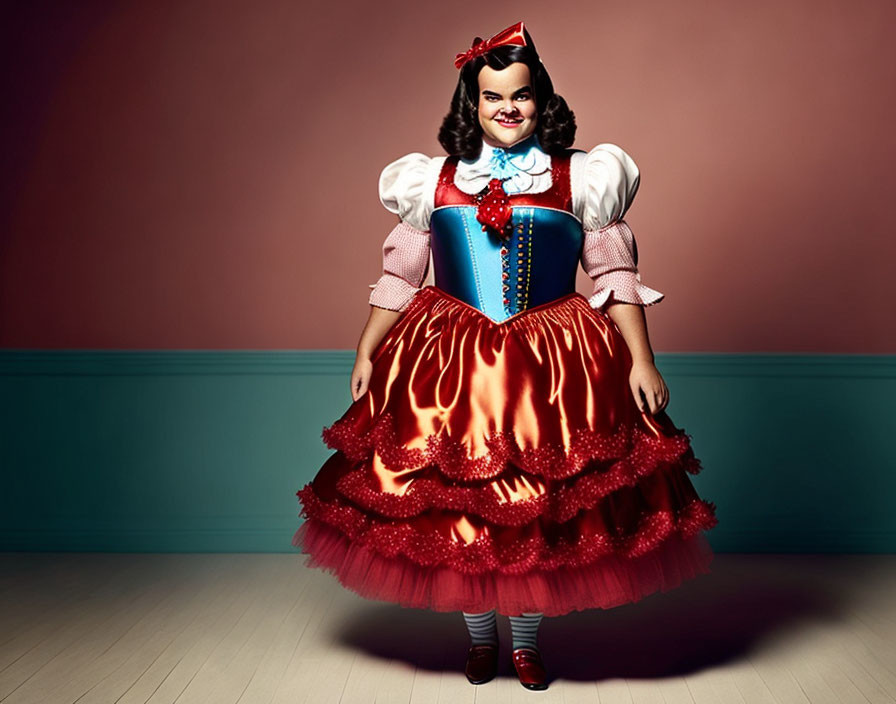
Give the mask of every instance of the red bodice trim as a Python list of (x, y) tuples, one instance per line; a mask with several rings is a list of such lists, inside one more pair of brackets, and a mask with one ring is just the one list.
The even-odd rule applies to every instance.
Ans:
[[(570, 180), (570, 159), (575, 150), (567, 149), (559, 154), (551, 154), (551, 187), (546, 191), (538, 193), (509, 194), (511, 206), (539, 206), (563, 210), (572, 213), (572, 200)], [(454, 205), (477, 205), (476, 195), (463, 192), (454, 183), (459, 156), (451, 156), (446, 158), (441, 168), (434, 198), (434, 207)]]

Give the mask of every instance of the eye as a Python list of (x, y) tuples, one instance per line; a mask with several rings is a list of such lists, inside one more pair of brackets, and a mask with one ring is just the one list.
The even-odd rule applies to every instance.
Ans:
[(499, 99), (495, 96), (491, 95), (488, 95), (484, 96), (486, 101), (493, 102), (497, 101)]

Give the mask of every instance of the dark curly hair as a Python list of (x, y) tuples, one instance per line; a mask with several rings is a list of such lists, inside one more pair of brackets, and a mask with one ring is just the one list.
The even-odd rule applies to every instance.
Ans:
[(553, 84), (537, 53), (528, 31), (524, 29), (527, 46), (507, 45), (498, 47), (467, 62), (460, 70), (457, 86), (451, 101), (450, 110), (443, 120), (437, 139), (449, 155), (457, 155), (466, 159), (475, 159), (480, 153), (483, 133), (476, 112), (479, 100), (478, 76), (485, 65), (495, 70), (501, 70), (513, 63), (523, 63), (529, 68), (537, 113), (535, 134), (545, 152), (555, 153), (572, 146), (576, 130), (575, 117), (564, 99), (554, 91)]

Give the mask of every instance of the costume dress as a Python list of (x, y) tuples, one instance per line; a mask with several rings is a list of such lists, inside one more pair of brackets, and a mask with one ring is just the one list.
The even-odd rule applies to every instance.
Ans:
[[(384, 244), (384, 272), (370, 294), (370, 304), (403, 312), (373, 352), (369, 390), (322, 434), (333, 453), (312, 481), (297, 492), (305, 519), (292, 539), (313, 566), (332, 572), (344, 586), (367, 598), (440, 611), (564, 614), (574, 610), (614, 607), (673, 587), (708, 570), (713, 554), (703, 533), (717, 523), (714, 504), (699, 498), (687, 475), (701, 470), (686, 434), (663, 412), (639, 411), (628, 384), (632, 358), (624, 338), (604, 308), (614, 300), (651, 306), (664, 296), (641, 283), (634, 238), (623, 218), (639, 185), (639, 172), (632, 158), (615, 144), (548, 155), (534, 136), (508, 149), (484, 146), (477, 160), (410, 154), (387, 166), (380, 179), (380, 200), (401, 219)], [(501, 179), (512, 209), (511, 233), (485, 230), (475, 216), (492, 177)], [(575, 275), (580, 261), (595, 283), (590, 298), (575, 292)], [(421, 286), (432, 262), (434, 285)]]

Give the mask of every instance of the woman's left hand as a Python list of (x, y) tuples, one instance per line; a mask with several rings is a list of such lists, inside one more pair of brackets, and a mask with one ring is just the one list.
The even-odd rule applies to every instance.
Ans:
[(643, 412), (649, 410), (654, 415), (666, 407), (669, 397), (669, 392), (663, 379), (654, 364), (648, 361), (634, 361), (632, 367), (629, 380), (631, 390), (639, 409)]

